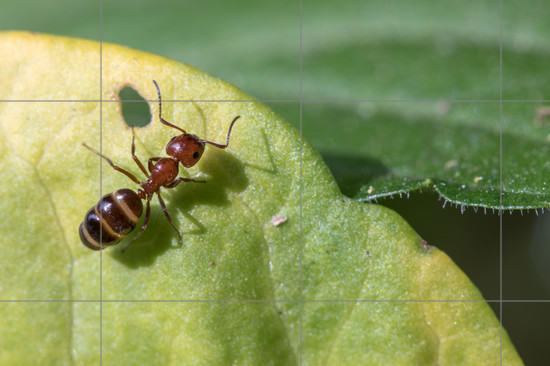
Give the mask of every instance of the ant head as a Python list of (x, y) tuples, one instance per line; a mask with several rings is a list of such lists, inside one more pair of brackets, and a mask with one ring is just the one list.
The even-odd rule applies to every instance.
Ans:
[(197, 136), (189, 134), (181, 134), (183, 135), (176, 136), (172, 138), (166, 147), (166, 153), (179, 161), (185, 168), (189, 168), (195, 165), (200, 159), (204, 151), (205, 146), (204, 142), (200, 141)]
[(166, 149), (166, 153), (179, 161), (184, 167), (189, 168), (196, 164), (200, 159), (204, 151), (205, 144), (209, 144), (220, 149), (224, 149), (228, 148), (230, 135), (234, 124), (240, 116), (235, 117), (232, 121), (229, 127), (225, 144), (219, 144), (211, 141), (199, 139), (196, 135), (187, 134), (186, 131), (179, 127), (170, 123), (162, 118), (162, 99), (160, 90), (156, 81), (152, 80), (157, 90), (159, 102), (159, 118), (160, 122), (167, 126), (174, 128), (182, 132), (182, 135), (173, 137), (167, 145)]

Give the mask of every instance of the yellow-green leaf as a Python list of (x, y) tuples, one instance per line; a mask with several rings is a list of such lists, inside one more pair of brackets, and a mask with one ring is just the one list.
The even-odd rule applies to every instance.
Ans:
[[(0, 213), (0, 293), (3, 301), (0, 305), (0, 364), (97, 364), (101, 350), (104, 364), (298, 365), (341, 364), (421, 365), (496, 364), (522, 364), (507, 336), (498, 321), (477, 290), (446, 255), (424, 242), (400, 216), (383, 207), (355, 202), (341, 195), (326, 165), (306, 141), (301, 148), (299, 134), (265, 106), (234, 87), (199, 70), (165, 58), (109, 44), (37, 34), (12, 32), (0, 34), (0, 130)], [(159, 123), (153, 78), (158, 81), (164, 98), (163, 118), (203, 138), (223, 143), (230, 121), (239, 114), (227, 151), (209, 147), (198, 165), (179, 174), (206, 180), (206, 184), (187, 183), (163, 192), (171, 216), (185, 239), (182, 246), (155, 201), (148, 231), (123, 255), (120, 245), (97, 253), (81, 245), (77, 228), (88, 210), (102, 194), (137, 185), (102, 162), (82, 146), (82, 142), (101, 150), (117, 164), (143, 178), (130, 156), (132, 133), (123, 118), (118, 93), (129, 85), (150, 101), (153, 123), (137, 130), (137, 154), (144, 162), (150, 157), (165, 155), (163, 148), (176, 131)]]

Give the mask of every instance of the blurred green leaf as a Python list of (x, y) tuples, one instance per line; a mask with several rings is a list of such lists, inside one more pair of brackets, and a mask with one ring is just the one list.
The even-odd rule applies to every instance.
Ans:
[[(418, 189), (433, 188), (446, 200), (461, 206), (477, 206), (492, 209), (499, 208), (500, 157), (498, 113), (499, 103), (468, 104), (440, 103), (404, 104), (398, 106), (383, 104), (348, 103), (343, 106), (332, 104), (304, 105), (304, 132), (325, 158), (342, 190), (348, 196), (362, 200), (370, 200), (390, 195), (405, 194)], [(550, 125), (536, 121), (537, 110), (544, 108), (531, 103), (504, 105), (505, 115), (503, 133), (503, 205), (505, 209), (517, 209), (542, 208), (550, 206), (550, 162), (548, 158), (550, 146)], [(438, 115), (437, 109), (444, 109), (444, 115)]]
[[(501, 23), (493, 1), (447, 1), (436, 4), (427, 0), (404, 4), (398, 1), (352, 2), (342, 6), (328, 2), (309, 8), (306, 0), (304, 15), (303, 95), (307, 102), (303, 108), (303, 133), (324, 156), (344, 194), (354, 198), (369, 201), (382, 197), (407, 194), (415, 190), (433, 189), (453, 205), (479, 207), (487, 209), (537, 209), (550, 207), (550, 163), (548, 159), (550, 144), (549, 103), (525, 103), (527, 99), (548, 99), (550, 91), (546, 78), (548, 60), (548, 23), (542, 15), (550, 11), (549, 2), (538, 1), (528, 4), (506, 1), (503, 5), (503, 28), (502, 91), (505, 100), (502, 112), (502, 154), (500, 144), (500, 35)], [(502, 203), (500, 195), (502, 161)]]

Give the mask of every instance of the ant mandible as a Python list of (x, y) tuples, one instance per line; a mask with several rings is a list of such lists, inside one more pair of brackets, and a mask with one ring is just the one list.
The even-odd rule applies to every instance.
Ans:
[(150, 216), (150, 201), (155, 193), (167, 220), (177, 233), (180, 244), (182, 243), (182, 238), (180, 233), (173, 223), (160, 193), (160, 187), (173, 188), (182, 182), (204, 183), (205, 182), (183, 177), (177, 178), (180, 162), (186, 169), (193, 166), (201, 159), (206, 143), (221, 149), (226, 149), (229, 144), (230, 135), (234, 124), (240, 116), (235, 117), (229, 126), (226, 143), (224, 145), (200, 139), (195, 135), (189, 134), (183, 129), (168, 122), (162, 118), (162, 98), (157, 82), (153, 80), (158, 93), (159, 105), (159, 118), (161, 123), (181, 131), (181, 135), (173, 137), (166, 146), (166, 152), (170, 157), (155, 157), (148, 159), (148, 172), (135, 153), (135, 136), (134, 131), (132, 127), (132, 139), (131, 154), (134, 161), (147, 178), (145, 181), (141, 182), (131, 173), (113, 163), (110, 159), (83, 143), (85, 147), (105, 160), (114, 169), (124, 174), (141, 187), (137, 192), (130, 189), (121, 189), (102, 197), (96, 205), (89, 210), (79, 228), (79, 232), (82, 243), (90, 249), (99, 250), (118, 243), (135, 228), (143, 211), (142, 199), (146, 201), (145, 217), (140, 231), (122, 250), (123, 252), (140, 237), (147, 227)]

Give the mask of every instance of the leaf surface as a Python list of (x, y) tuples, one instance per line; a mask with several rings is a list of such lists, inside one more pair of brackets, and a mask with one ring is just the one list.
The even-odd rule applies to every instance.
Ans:
[[(297, 365), (302, 357), (305, 365), (328, 364), (500, 364), (500, 324), (476, 288), (445, 254), (424, 242), (401, 217), (387, 208), (357, 202), (342, 195), (324, 162), (306, 141), (301, 147), (299, 133), (264, 105), (245, 101), (252, 98), (229, 84), (186, 65), (157, 56), (110, 44), (103, 44), (101, 75), (99, 43), (38, 34), (12, 32), (0, 34), (0, 58), (3, 70), (0, 94), (0, 178), (1, 210), (10, 214), (0, 221), (0, 291), (3, 300), (36, 300), (65, 302), (16, 302), (0, 304), (0, 364), (90, 364), (98, 362), (100, 318), (103, 362), (123, 364), (248, 364)], [(206, 184), (187, 183), (162, 192), (173, 220), (185, 239), (182, 246), (155, 201), (148, 230), (125, 254), (119, 251), (123, 244), (97, 253), (81, 245), (77, 229), (88, 209), (104, 194), (123, 187), (136, 188), (125, 176), (116, 172), (80, 144), (84, 142), (101, 151), (117, 164), (141, 177), (130, 155), (131, 132), (122, 116), (118, 92), (129, 84), (150, 102), (153, 123), (137, 130), (137, 154), (143, 162), (149, 157), (165, 155), (164, 146), (175, 132), (159, 122), (153, 78), (159, 83), (164, 98), (163, 118), (211, 141), (223, 142), (231, 119), (240, 114), (227, 151), (208, 147), (198, 165), (179, 174), (206, 180)], [(522, 364), (504, 331), (502, 356), (506, 364)], [(275, 216), (287, 221), (274, 225)]]

